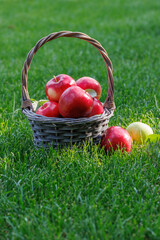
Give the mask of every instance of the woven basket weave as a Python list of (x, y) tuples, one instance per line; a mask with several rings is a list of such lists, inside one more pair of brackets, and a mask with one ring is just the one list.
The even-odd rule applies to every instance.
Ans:
[[(80, 143), (84, 141), (87, 141), (92, 138), (93, 139), (93, 143), (97, 143), (108, 126), (109, 119), (113, 114), (115, 107), (113, 99), (114, 91), (114, 85), (112, 71), (112, 65), (110, 60), (105, 50), (99, 42), (85, 34), (78, 32), (62, 31), (53, 33), (39, 40), (36, 44), (31, 50), (28, 54), (22, 70), (21, 80), (22, 84), (22, 111), (27, 117), (30, 123), (33, 132), (34, 142), (35, 146), (48, 148), (50, 144), (54, 147), (68, 145), (72, 143)], [(61, 37), (66, 37), (79, 38), (88, 42), (98, 49), (100, 53), (106, 64), (108, 76), (108, 94), (103, 106), (104, 106), (104, 113), (100, 115), (96, 115), (88, 118), (56, 118), (46, 117), (38, 115), (33, 111), (33, 107), (30, 99), (27, 87), (27, 79), (29, 67), (31, 63), (33, 57), (38, 50), (46, 43), (52, 40), (56, 39)]]

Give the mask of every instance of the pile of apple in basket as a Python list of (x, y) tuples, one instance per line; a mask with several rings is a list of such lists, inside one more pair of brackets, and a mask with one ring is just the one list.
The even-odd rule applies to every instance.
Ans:
[[(48, 117), (57, 117), (72, 118), (91, 117), (95, 115), (102, 114), (104, 111), (103, 104), (99, 101), (101, 94), (102, 88), (98, 81), (90, 77), (82, 77), (76, 81), (71, 77), (65, 74), (61, 74), (48, 81), (45, 87), (45, 92), (48, 100), (36, 110), (36, 114), (41, 115)], [(109, 152), (121, 149), (122, 151), (131, 152), (132, 142), (140, 142), (145, 139), (149, 135), (153, 134), (152, 129), (146, 124), (136, 122), (131, 124), (125, 129), (121, 127), (117, 126), (113, 126), (108, 128), (103, 135), (101, 139), (101, 147), (104, 147), (105, 151)]]
[(94, 115), (101, 114), (104, 112), (103, 106), (99, 99), (101, 95), (101, 87), (98, 81), (92, 78), (88, 77), (82, 77), (76, 81), (70, 76), (63, 74), (61, 74), (55, 77), (54, 77), (46, 84), (45, 88), (45, 92), (47, 97), (49, 101), (45, 102), (36, 112), (37, 114), (49, 117), (58, 117), (71, 118), (90, 117)]

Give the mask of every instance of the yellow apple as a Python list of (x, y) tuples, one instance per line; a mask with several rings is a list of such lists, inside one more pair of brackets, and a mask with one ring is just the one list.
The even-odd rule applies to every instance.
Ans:
[(146, 139), (149, 135), (153, 134), (153, 132), (152, 128), (148, 125), (144, 123), (140, 122), (135, 122), (133, 123), (132, 123), (128, 126), (126, 130), (128, 131), (133, 141), (134, 142), (140, 144), (144, 143)]

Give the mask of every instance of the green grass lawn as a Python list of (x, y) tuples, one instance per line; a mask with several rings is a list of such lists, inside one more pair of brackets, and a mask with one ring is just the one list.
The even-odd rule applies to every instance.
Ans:
[[(119, 151), (109, 156), (97, 146), (87, 144), (80, 148), (76, 145), (70, 150), (36, 150), (33, 145), (32, 132), (28, 120), (21, 112), (21, 69), (28, 53), (38, 40), (52, 32), (66, 30), (83, 32), (98, 40), (107, 51), (113, 65), (115, 92), (114, 98), (116, 106), (114, 116), (110, 119), (109, 126), (117, 125), (125, 128), (132, 122), (141, 121), (150, 125), (155, 133), (160, 134), (160, 58), (160, 0), (138, 0), (92, 1), (80, 0), (38, 1), (0, 0), (0, 157), (0, 239), (44, 240), (57, 239), (124, 239), (149, 240), (160, 239), (160, 147), (157, 143), (150, 146), (133, 146), (131, 154), (123, 154)], [(103, 90), (101, 101), (105, 101), (108, 89), (106, 67), (100, 54), (93, 46), (79, 39), (61, 38), (45, 44), (34, 57), (28, 74), (28, 86), (30, 97), (38, 100), (45, 98), (44, 88), (46, 83), (52, 76), (62, 73), (68, 74), (77, 79), (85, 75), (96, 78), (101, 84)]]

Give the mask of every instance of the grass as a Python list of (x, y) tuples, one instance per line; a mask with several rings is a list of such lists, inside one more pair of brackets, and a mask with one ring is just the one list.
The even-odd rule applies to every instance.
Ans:
[[(20, 75), (27, 54), (39, 39), (53, 32), (64, 30), (79, 31), (83, 32), (98, 40), (107, 51), (112, 61), (114, 70), (115, 93), (114, 97), (116, 108), (114, 116), (110, 119), (109, 126), (118, 125), (125, 128), (132, 122), (141, 121), (150, 125), (155, 133), (160, 133), (160, 86), (159, 82), (160, 70), (159, 64), (160, 46), (160, 21), (159, 10), (160, 4), (158, 0), (151, 1), (147, 0), (135, 1), (124, 0), (106, 1), (63, 0), (57, 1), (45, 0), (35, 1), (1, 0), (0, 17), (0, 109), (0, 239), (106, 239), (143, 239), (148, 240), (160, 239), (160, 185), (160, 148), (158, 143), (151, 146), (134, 146), (130, 154), (123, 154), (119, 151), (109, 156), (97, 146), (86, 144), (82, 147), (75, 146), (70, 150), (57, 150), (50, 149), (47, 153), (43, 150), (34, 150), (32, 134), (28, 121), (21, 113), (21, 86)], [(103, 91), (101, 101), (105, 101), (107, 90), (107, 76), (104, 62), (97, 50), (85, 42), (77, 39), (64, 38), (56, 40), (45, 45), (40, 49), (34, 58), (29, 71), (28, 80), (28, 86), (30, 97), (36, 99), (45, 99), (44, 88), (47, 81), (54, 75), (65, 73), (76, 79), (85, 75), (94, 77), (101, 83)]]

